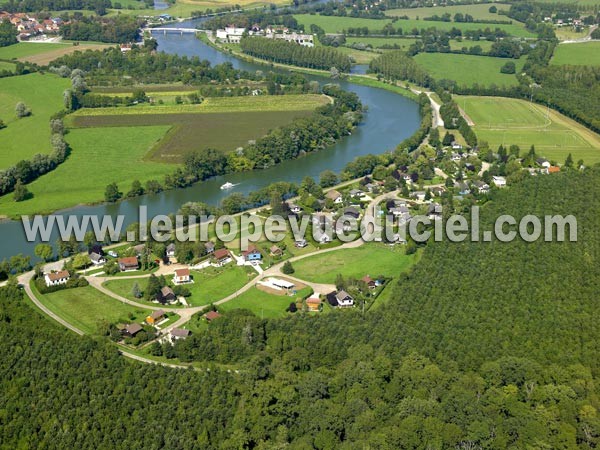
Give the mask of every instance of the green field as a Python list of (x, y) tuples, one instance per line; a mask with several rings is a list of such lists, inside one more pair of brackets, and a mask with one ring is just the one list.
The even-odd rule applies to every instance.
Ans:
[(15, 64), (10, 62), (0, 61), (0, 71), (2, 71), (6, 70), (14, 73), (15, 65)]
[(106, 185), (116, 181), (123, 192), (127, 192), (133, 180), (138, 179), (143, 182), (150, 179), (162, 180), (165, 174), (173, 172), (174, 165), (145, 161), (146, 155), (164, 135), (170, 127), (162, 126), (138, 127), (73, 129), (65, 136), (72, 149), (71, 154), (66, 161), (54, 170), (28, 185), (29, 191), (33, 194), (33, 198), (19, 203), (15, 203), (11, 194), (0, 197), (0, 210), (4, 215), (12, 216), (52, 211), (80, 204), (103, 201)]
[(270, 294), (254, 287), (239, 296), (217, 307), (220, 312), (225, 312), (234, 309), (246, 309), (250, 310), (257, 316), (263, 318), (273, 318), (284, 317), (290, 314), (285, 310), (296, 297), (292, 296)]
[[(369, 19), (346, 17), (313, 15), (309, 14), (298, 14), (294, 16), (300, 24), (305, 25), (305, 30), (309, 30), (311, 24), (317, 25), (324, 29), (326, 33), (340, 33), (349, 28), (368, 27), (371, 31), (380, 30), (388, 23), (392, 23), (391, 19), (389, 20)], [(516, 37), (534, 37), (534, 35), (525, 29), (523, 24), (497, 25), (470, 23), (438, 22), (418, 20), (399, 20), (392, 25), (397, 29), (401, 28), (404, 34), (410, 34), (413, 29), (419, 29), (435, 28), (448, 31), (454, 28), (460, 29), (461, 31), (483, 29), (488, 27), (493, 29), (499, 28)]]
[(192, 293), (190, 300), (194, 306), (205, 305), (212, 303), (234, 293), (245, 285), (258, 274), (254, 269), (246, 270), (245, 266), (238, 266), (234, 263), (232, 263), (220, 268), (209, 267), (200, 271), (192, 271), (191, 274), (195, 283), (186, 285), (186, 286)]
[(507, 62), (511, 61), (515, 63), (517, 72), (520, 72), (525, 62), (524, 58), (517, 60), (502, 58), (456, 54), (430, 53), (421, 53), (414, 57), (415, 61), (424, 68), (437, 80), (444, 79), (450, 79), (455, 81), (460, 85), (471, 85), (478, 84), (484, 86), (489, 86), (493, 84), (500, 86), (510, 86), (519, 84), (514, 74), (502, 74), (499, 69)]
[(518, 144), (524, 151), (534, 144), (538, 154), (562, 163), (568, 154), (572, 153), (574, 160), (583, 159), (587, 165), (600, 161), (600, 136), (573, 121), (552, 110), (522, 100), (492, 97), (456, 96), (456, 101), (474, 123), (474, 130), (480, 140), (487, 141), (493, 149), (502, 144), (505, 145)]
[(22, 61), (26, 61), (40, 65), (46, 65), (53, 60), (65, 55), (78, 51), (94, 50), (109, 47), (110, 45), (101, 43), (83, 42), (76, 46), (71, 43), (42, 43), (22, 42), (17, 44), (0, 48), (0, 59), (14, 59)]
[(142, 322), (149, 313), (149, 310), (144, 310), (122, 303), (103, 294), (91, 286), (81, 288), (67, 289), (44, 295), (39, 295), (35, 289), (36, 295), (45, 306), (74, 326), (89, 334), (97, 334), (98, 324), (102, 322), (116, 323), (121, 322)]
[(600, 66), (600, 41), (592, 41), (590, 42), (558, 45), (550, 62), (552, 65), (579, 65)]
[[(49, 120), (51, 116), (63, 108), (62, 94), (64, 90), (70, 87), (70, 80), (61, 78), (55, 75), (34, 73), (27, 75), (0, 79), (0, 118), (8, 126), (0, 131), (0, 171), (24, 159), (30, 159), (35, 153), (51, 153)], [(15, 114), (15, 107), (17, 103), (22, 101), (32, 110), (32, 115), (18, 120)]]
[(175, 163), (182, 162), (184, 155), (195, 149), (206, 148), (214, 148), (225, 152), (229, 152), (247, 144), (249, 140), (258, 138), (267, 134), (270, 130), (287, 124), (300, 117), (311, 115), (312, 110), (304, 111), (267, 111), (197, 114), (145, 114), (121, 116), (117, 115), (79, 116), (74, 119), (73, 124), (77, 127), (121, 127), (172, 126), (165, 137), (149, 156), (150, 159), (160, 162)]
[(503, 9), (508, 10), (510, 5), (495, 3), (486, 3), (482, 4), (462, 5), (412, 8), (392, 9), (385, 12), (386, 15), (392, 17), (406, 16), (410, 19), (422, 19), (426, 17), (430, 17), (436, 15), (441, 16), (446, 13), (450, 13), (453, 18), (456, 13), (469, 14), (476, 20), (499, 20), (510, 21), (511, 19), (507, 16), (489, 12), (489, 8), (493, 5), (499, 10)]
[(417, 253), (409, 256), (404, 254), (404, 247), (390, 247), (378, 244), (368, 244), (352, 249), (343, 249), (305, 258), (293, 263), (295, 271), (294, 276), (307, 281), (319, 283), (335, 283), (336, 276), (341, 273), (345, 277), (361, 278), (367, 275), (374, 277), (381, 275), (389, 277), (395, 276), (411, 267), (418, 259)]

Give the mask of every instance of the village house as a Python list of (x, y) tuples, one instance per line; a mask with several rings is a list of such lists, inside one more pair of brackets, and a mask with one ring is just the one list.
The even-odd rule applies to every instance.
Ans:
[(259, 250), (255, 245), (250, 245), (247, 250), (242, 252), (242, 256), (245, 262), (253, 261), (259, 261), (262, 259), (262, 255)]
[(132, 247), (132, 248), (137, 256), (139, 256), (143, 254), (145, 252), (146, 248), (146, 244), (142, 243)]
[(431, 188), (431, 190), (430, 191), (432, 195), (440, 197), (441, 196), (446, 192), (446, 189), (443, 187), (438, 186)]
[(427, 217), (431, 220), (438, 220), (442, 218), (442, 208), (440, 204), (436, 203), (432, 203), (428, 205), (427, 213)]
[(355, 198), (355, 197), (359, 197), (363, 196), (364, 192), (359, 189), (351, 189), (349, 192), (350, 197)]
[(228, 249), (223, 248), (221, 249), (215, 250), (213, 254), (213, 257), (217, 265), (222, 266), (232, 261), (231, 255)]
[(334, 189), (332, 189), (325, 194), (325, 197), (333, 201), (334, 204), (339, 204), (343, 202), (342, 194), (338, 191)]
[(176, 300), (176, 296), (172, 288), (168, 286), (165, 286), (157, 293), (156, 298), (157, 301), (162, 304), (170, 303)]
[(206, 254), (212, 254), (215, 250), (215, 243), (211, 241), (207, 241), (204, 245), (205, 246)]
[(175, 328), (171, 330), (170, 335), (171, 341), (181, 340), (185, 339), (191, 335), (191, 331), (186, 329), (179, 328)]
[(47, 273), (44, 277), (45, 283), (47, 287), (56, 286), (66, 284), (70, 277), (70, 273), (65, 270), (61, 270), (63, 271)]
[(296, 204), (290, 203), (288, 203), (288, 207), (290, 211), (291, 212), (295, 214), (300, 214), (303, 210), (304, 209)]
[(354, 207), (348, 207), (343, 209), (342, 216), (350, 217), (355, 219), (359, 218), (361, 214), (359, 210)]
[(293, 32), (291, 33), (268, 33), (268, 31), (265, 35), (266, 38), (281, 40), (285, 40), (287, 42), (293, 42), (300, 45), (308, 47), (314, 47), (314, 40), (313, 35), (307, 34), (301, 34)]
[(245, 31), (245, 28), (239, 28), (232, 25), (228, 25), (225, 29), (218, 29), (216, 32), (216, 37), (219, 39), (224, 41), (228, 43), (232, 43), (239, 44), (242, 37)]
[(415, 199), (418, 201), (424, 201), (426, 196), (426, 192), (424, 191), (415, 191), (410, 193), (410, 197)]
[(482, 181), (473, 181), (473, 186), (477, 189), (478, 193), (483, 194), (485, 194), (489, 193), (490, 187), (488, 184)]
[(378, 285), (377, 281), (373, 279), (368, 275), (367, 275), (361, 279), (364, 281), (369, 289), (375, 289)]
[(173, 283), (178, 285), (181, 284), (189, 283), (193, 280), (191, 280), (190, 271), (188, 268), (182, 268), (184, 269), (179, 269), (175, 270), (174, 278), (173, 279)]
[(125, 272), (138, 270), (139, 266), (139, 263), (137, 257), (126, 257), (118, 259), (118, 263), (120, 271)]
[(548, 168), (552, 165), (551, 164), (547, 159), (541, 157), (536, 159), (536, 164), (539, 166), (547, 169)]
[(557, 173), (560, 172), (560, 167), (556, 166), (551, 166), (547, 168), (549, 174), (553, 173)]
[(165, 318), (165, 311), (161, 309), (152, 312), (145, 320), (149, 325), (155, 325), (159, 322), (164, 318)]
[(459, 195), (467, 195), (471, 192), (467, 183), (466, 183), (462, 181), (458, 181), (460, 182), (455, 182), (454, 186), (457, 191)]
[(91, 261), (93, 265), (101, 265), (105, 263), (106, 261), (106, 259), (101, 254), (94, 252), (93, 252), (89, 254), (90, 261)]
[(139, 324), (136, 323), (132, 324), (128, 324), (122, 331), (123, 336), (134, 338), (139, 332), (143, 330), (142, 326)]
[(337, 301), (337, 306), (343, 308), (350, 307), (354, 306), (354, 300), (352, 296), (346, 292), (346, 291), (342, 290), (335, 295), (335, 297)]
[(313, 293), (310, 297), (306, 299), (306, 304), (308, 311), (313, 312), (317, 312), (321, 311), (322, 306), (322, 302), (318, 293)]
[(220, 317), (222, 315), (215, 311), (209, 311), (209, 312), (204, 315), (204, 316), (208, 322), (212, 322), (214, 320)]
[(270, 255), (275, 257), (282, 256), (283, 252), (281, 248), (276, 245), (274, 245), (270, 247)]
[(174, 243), (171, 243), (167, 246), (166, 251), (166, 255), (168, 258), (172, 258), (176, 256), (175, 255), (176, 247)]
[(295, 241), (294, 245), (298, 248), (305, 248), (308, 244), (306, 240), (304, 239), (300, 239), (302, 240)]
[(493, 181), (494, 185), (500, 188), (506, 186), (506, 181), (505, 177), (499, 176), (493, 176)]

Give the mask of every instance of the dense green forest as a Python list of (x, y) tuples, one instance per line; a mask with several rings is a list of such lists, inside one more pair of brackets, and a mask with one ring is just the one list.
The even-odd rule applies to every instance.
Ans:
[(351, 66), (351, 61), (349, 57), (331, 48), (323, 47), (306, 47), (293, 43), (275, 39), (271, 39), (256, 37), (246, 37), (241, 40), (240, 45), (243, 52), (252, 56), (283, 64), (289, 64), (309, 68), (327, 70), (335, 68), (339, 71), (348, 72)]
[(121, 15), (122, 16), (96, 18), (96, 17), (82, 18), (71, 23), (63, 25), (60, 30), (61, 35), (66, 39), (81, 41), (97, 41), (111, 43), (122, 43), (135, 42), (139, 34), (139, 29), (143, 22), (142, 20), (132, 17)]
[(5, 10), (11, 12), (26, 12), (49, 11), (76, 10), (92, 10), (102, 14), (106, 13), (106, 9), (111, 7), (111, 0), (18, 0), (9, 0), (4, 2), (0, 3), (0, 10)]
[[(578, 243), (497, 243), (429, 243), (419, 264), (396, 284), (388, 303), (363, 315), (357, 311), (341, 311), (316, 317), (298, 313), (282, 320), (262, 320), (246, 311), (229, 312), (203, 332), (177, 344), (172, 351), (183, 360), (202, 360), (211, 371), (175, 370), (125, 361), (109, 343), (74, 336), (33, 311), (14, 285), (0, 290), (0, 329), (1, 367), (0, 448), (200, 448), (239, 449), (296, 448), (336, 449), (340, 448), (415, 449), (597, 448), (600, 443), (599, 394), (600, 355), (598, 313), (600, 214), (597, 198), (600, 194), (600, 168), (583, 172), (567, 171), (551, 176), (529, 177), (492, 197), (482, 211), (482, 228), (487, 229), (498, 214), (574, 214), (578, 220)], [(221, 363), (239, 371), (228, 373), (214, 366)]]

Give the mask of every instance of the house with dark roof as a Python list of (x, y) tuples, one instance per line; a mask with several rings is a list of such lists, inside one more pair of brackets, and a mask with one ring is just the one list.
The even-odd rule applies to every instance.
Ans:
[(129, 324), (122, 330), (122, 334), (125, 336), (134, 338), (139, 332), (143, 330), (142, 326), (139, 324), (135, 323), (133, 324)]
[(342, 216), (353, 217), (351, 218), (357, 219), (360, 217), (361, 213), (357, 208), (353, 207), (348, 207), (343, 209)]
[(90, 261), (91, 261), (93, 265), (101, 265), (105, 263), (106, 261), (106, 259), (101, 254), (94, 252), (93, 252), (89, 254)]
[(158, 293), (156, 297), (156, 299), (158, 302), (163, 304), (173, 302), (177, 298), (172, 288), (168, 286), (164, 286)]
[(213, 253), (215, 250), (215, 243), (211, 241), (207, 241), (204, 245), (207, 255)]
[(343, 308), (350, 307), (354, 306), (354, 300), (352, 296), (345, 291), (341, 289), (335, 296), (335, 297), (337, 301), (337, 306)]
[(167, 246), (166, 251), (166, 256), (169, 258), (175, 257), (175, 255), (176, 247), (174, 243), (171, 243)]
[(175, 328), (170, 331), (170, 336), (172, 341), (177, 340), (183, 340), (190, 336), (191, 335), (191, 331), (186, 329), (179, 328)]

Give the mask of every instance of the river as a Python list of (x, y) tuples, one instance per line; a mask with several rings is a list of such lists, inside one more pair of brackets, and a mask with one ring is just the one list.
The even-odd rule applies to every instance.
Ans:
[[(120, 214), (125, 216), (124, 225), (138, 221), (138, 206), (147, 205), (149, 216), (173, 213), (185, 202), (198, 201), (216, 205), (226, 196), (234, 192), (247, 193), (264, 187), (275, 181), (299, 182), (306, 176), (317, 178), (321, 172), (328, 169), (338, 172), (355, 157), (371, 153), (377, 154), (394, 149), (397, 144), (414, 133), (419, 128), (420, 120), (417, 104), (403, 96), (381, 89), (359, 85), (344, 81), (337, 81), (343, 89), (356, 92), (368, 110), (361, 125), (355, 129), (352, 135), (344, 138), (332, 147), (296, 160), (288, 161), (265, 170), (232, 174), (204, 181), (188, 188), (164, 192), (154, 195), (147, 195), (115, 204), (104, 204), (89, 206), (80, 206), (55, 213), (62, 216), (77, 215), (115, 216)], [(235, 68), (253, 71), (259, 70), (266, 71), (268, 67), (240, 60), (230, 55), (222, 53), (200, 41), (194, 35), (173, 33), (167, 34), (155, 33), (160, 51), (190, 56), (198, 56), (215, 64), (231, 62)], [(0, 225), (0, 260), (19, 253), (33, 256), (33, 249), (37, 242), (27, 242), (21, 221), (2, 221)], [(201, 19), (172, 24), (176, 27), (196, 27)], [(226, 181), (238, 184), (233, 190), (223, 191), (219, 187)], [(332, 80), (323, 77), (308, 76), (324, 84)], [(356, 66), (353, 71), (357, 73), (364, 72), (365, 66)], [(49, 243), (54, 244), (57, 237), (56, 232)]]

